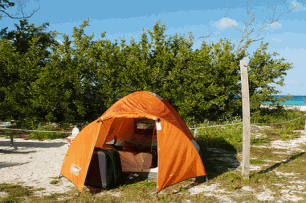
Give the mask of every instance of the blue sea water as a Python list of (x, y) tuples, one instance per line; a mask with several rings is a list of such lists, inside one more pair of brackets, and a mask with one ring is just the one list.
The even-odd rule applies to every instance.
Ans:
[[(280, 103), (282, 104), (280, 105), (286, 105), (301, 106), (306, 106), (306, 102), (305, 104), (306, 99), (306, 95), (304, 96), (292, 96), (290, 99)], [(276, 98), (280, 97), (284, 97), (287, 95), (271, 95), (271, 96)], [(265, 102), (270, 104), (272, 103), (270, 102)]]

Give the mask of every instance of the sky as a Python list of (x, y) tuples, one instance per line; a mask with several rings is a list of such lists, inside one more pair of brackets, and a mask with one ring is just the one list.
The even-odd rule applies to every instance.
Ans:
[[(250, 20), (247, 10), (247, 0), (220, 0), (216, 1), (200, 0), (191, 0), (187, 1), (175, 0), (157, 0), (153, 1), (137, 0), (118, 0), (114, 1), (96, 0), (83, 1), (77, 0), (54, 0), (50, 1), (40, 0), (15, 0), (23, 5), (23, 12), (28, 15), (35, 9), (39, 9), (29, 20), (30, 23), (34, 23), (38, 26), (49, 21), (50, 25), (46, 31), (55, 31), (72, 36), (73, 28), (78, 26), (85, 20), (89, 19), (90, 26), (85, 28), (85, 34), (89, 35), (93, 33), (96, 39), (100, 38), (101, 32), (106, 31), (106, 39), (113, 41), (124, 37), (128, 44), (132, 36), (136, 41), (139, 41), (144, 28), (152, 31), (157, 19), (167, 26), (165, 34), (172, 37), (175, 33), (188, 37), (188, 32), (192, 32), (196, 41), (192, 47), (194, 50), (200, 48), (203, 41), (215, 43), (224, 38), (231, 39), (231, 42), (237, 44), (242, 35), (237, 29), (244, 29), (244, 20)], [(256, 29), (260, 28), (265, 18), (266, 20), (265, 25), (269, 25), (263, 32), (261, 36), (264, 43), (269, 42), (268, 51), (271, 53), (275, 51), (280, 54), (274, 59), (284, 58), (288, 62), (293, 64), (294, 68), (287, 71), (285, 78), (285, 85), (277, 88), (280, 92), (279, 95), (306, 95), (306, 1), (300, 0), (285, 0), (281, 1), (273, 0), (250, 0), (248, 7), (255, 16), (255, 20), (254, 25)], [(16, 20), (6, 17), (0, 20), (0, 29), (7, 27), (11, 30), (15, 28), (14, 23), (19, 24), (19, 20)], [(259, 41), (253, 43), (247, 51), (252, 54), (259, 47), (261, 42)], [(273, 8), (276, 8), (274, 16), (277, 17), (284, 12), (276, 22), (271, 24), (269, 18), (273, 17)], [(17, 13), (18, 5), (7, 11), (11, 14)], [(294, 6), (295, 8), (291, 13), (284, 13)], [(56, 39), (61, 43), (62, 36), (58, 35)], [(208, 39), (200, 37), (209, 35)], [(243, 59), (248, 61), (248, 58)]]

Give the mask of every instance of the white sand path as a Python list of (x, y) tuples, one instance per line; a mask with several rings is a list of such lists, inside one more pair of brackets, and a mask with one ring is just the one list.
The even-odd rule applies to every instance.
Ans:
[(67, 139), (45, 140), (46, 141), (27, 140), (16, 138), (14, 140), (14, 145), (19, 148), (16, 150), (9, 146), (11, 140), (1, 137), (0, 138), (0, 183), (9, 183), (16, 184), (21, 183), (26, 186), (32, 186), (35, 188), (43, 188), (46, 190), (37, 191), (35, 195), (49, 195), (52, 193), (65, 193), (75, 186), (65, 178), (61, 178), (57, 184), (49, 184), (54, 179), (51, 177), (59, 177), (60, 172), (64, 157), (68, 148)]

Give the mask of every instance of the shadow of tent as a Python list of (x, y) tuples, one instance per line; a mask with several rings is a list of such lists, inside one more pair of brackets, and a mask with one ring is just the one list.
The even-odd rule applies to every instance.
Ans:
[[(230, 170), (234, 170), (242, 164), (236, 159), (237, 151), (234, 146), (229, 143), (223, 139), (221, 138), (217, 140), (211, 140), (208, 142), (200, 142), (201, 149), (200, 154), (206, 171), (208, 180), (212, 179)], [(211, 143), (208, 145), (204, 143), (206, 143)]]
[(10, 150), (11, 149), (6, 150), (0, 149), (0, 155), (1, 153), (6, 154), (27, 154), (31, 153), (36, 152), (35, 150), (29, 151), (19, 151), (14, 149)]
[[(134, 173), (139, 175), (134, 177), (132, 173), (123, 173), (122, 175), (122, 179), (121, 186), (124, 185), (126, 185), (128, 187), (133, 184), (139, 182), (149, 179), (144, 175), (142, 175), (138, 173)], [(87, 186), (86, 184), (86, 186), (89, 190), (89, 192), (93, 195), (99, 193), (103, 191), (110, 191), (106, 189), (101, 188), (103, 187)], [(130, 178), (131, 177), (133, 178)]]
[[(194, 182), (184, 187), (185, 191), (200, 184), (210, 180), (221, 175), (226, 172), (230, 170), (234, 170), (242, 164), (236, 159), (237, 151), (234, 146), (227, 142), (222, 138), (218, 139), (206, 140), (199, 140), (198, 142), (201, 148), (200, 151), (200, 155), (202, 159), (207, 175), (206, 177), (200, 177), (196, 178)], [(173, 193), (173, 194), (177, 194), (181, 192), (180, 190)], [(208, 146), (207, 143), (211, 143)]]
[[(33, 140), (27, 140), (26, 142), (17, 140), (14, 140), (14, 146), (19, 147), (36, 148), (55, 148), (60, 147), (64, 145), (66, 145), (69, 143), (65, 140), (64, 140), (60, 142), (50, 142)], [(7, 141), (0, 141), (0, 146), (2, 146), (6, 147), (10, 146), (10, 139), (7, 139)], [(68, 150), (68, 145), (67, 148)]]

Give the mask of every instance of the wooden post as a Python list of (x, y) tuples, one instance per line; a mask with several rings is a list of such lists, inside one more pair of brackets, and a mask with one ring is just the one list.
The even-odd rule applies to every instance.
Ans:
[(305, 129), (304, 129), (306, 133), (306, 115), (305, 117)]
[(247, 65), (246, 61), (240, 61), (241, 76), (242, 94), (242, 100), (243, 120), (243, 146), (242, 167), (242, 173), (243, 179), (249, 180), (250, 157), (250, 113), (249, 92), (249, 87), (248, 78)]

